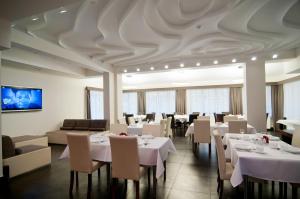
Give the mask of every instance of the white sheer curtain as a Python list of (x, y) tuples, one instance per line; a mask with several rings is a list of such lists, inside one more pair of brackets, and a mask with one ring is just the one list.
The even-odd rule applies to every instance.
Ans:
[(150, 91), (146, 92), (146, 112), (149, 113), (155, 112), (156, 113), (174, 113), (175, 111), (175, 99), (176, 97), (175, 90), (166, 90), (162, 91)]
[(93, 90), (91, 90), (90, 93), (90, 103), (91, 119), (103, 119), (104, 117), (103, 97), (103, 91)]
[(272, 114), (272, 109), (271, 94), (271, 86), (266, 86), (266, 113), (267, 113), (269, 114), (269, 118)]
[(300, 81), (294, 81), (296, 82), (292, 82), (284, 84), (283, 88), (284, 90), (284, 116), (288, 118), (286, 119), (293, 120), (300, 120)]
[(188, 89), (186, 94), (187, 112), (189, 114), (193, 113), (191, 112), (196, 112), (205, 113), (206, 115), (210, 115), (214, 113), (228, 112), (229, 110), (229, 88), (210, 88), (208, 89)]
[(123, 112), (127, 113), (128, 114), (137, 114), (138, 110), (137, 93), (138, 92), (124, 92), (122, 97), (123, 103)]

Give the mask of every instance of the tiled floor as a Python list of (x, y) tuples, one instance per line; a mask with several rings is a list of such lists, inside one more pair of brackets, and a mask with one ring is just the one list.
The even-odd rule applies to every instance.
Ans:
[[(165, 183), (161, 177), (158, 181), (157, 192), (157, 198), (184, 199), (201, 199), (218, 198), (216, 190), (217, 184), (216, 180), (217, 176), (217, 163), (215, 149), (213, 143), (211, 158), (208, 155), (208, 144), (201, 145), (196, 155), (192, 152), (190, 139), (182, 137), (176, 137), (174, 141), (177, 150), (177, 154), (170, 154), (167, 164), (167, 178)], [(69, 166), (67, 160), (58, 160), (59, 155), (63, 152), (64, 146), (52, 145), (52, 163), (51, 167), (45, 167), (30, 173), (12, 179), (10, 185), (10, 191), (1, 189), (1, 193), (0, 198), (26, 198), (30, 199), (39, 198), (69, 198), (68, 192), (69, 182)], [(92, 198), (109, 198), (106, 182), (106, 171), (105, 167), (101, 169), (101, 179), (99, 180), (96, 173), (93, 176), (93, 183)], [(123, 181), (119, 181), (117, 198), (135, 198), (133, 183), (128, 180), (128, 185), (127, 192), (125, 192)], [(237, 190), (232, 188), (229, 182), (225, 182), (224, 194), (224, 198), (243, 198), (243, 188), (241, 187)], [(73, 198), (86, 198), (87, 182), (87, 175), (79, 174), (80, 181), (79, 190), (74, 190)], [(146, 174), (141, 180), (140, 191), (141, 198), (153, 198), (152, 190), (148, 188)], [(271, 195), (271, 189), (269, 185), (265, 185), (263, 198), (273, 198)], [(145, 175), (145, 171), (142, 168), (142, 171)], [(289, 193), (288, 197), (290, 197), (290, 188)]]

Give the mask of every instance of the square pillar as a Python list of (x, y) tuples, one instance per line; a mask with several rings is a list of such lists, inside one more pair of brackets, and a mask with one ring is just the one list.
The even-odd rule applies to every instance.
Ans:
[(103, 90), (104, 98), (103, 103), (104, 101), (104, 119), (108, 119), (109, 124), (117, 123), (117, 119), (121, 118), (123, 113), (122, 110), (122, 75), (120, 74), (109, 72), (105, 72), (103, 75)]
[(243, 106), (244, 104), (244, 114), (246, 114), (247, 118), (249, 124), (255, 127), (257, 131), (266, 131), (266, 99), (265, 68), (265, 60), (258, 60), (256, 61), (251, 61), (247, 62), (244, 71), (244, 97), (245, 95)]

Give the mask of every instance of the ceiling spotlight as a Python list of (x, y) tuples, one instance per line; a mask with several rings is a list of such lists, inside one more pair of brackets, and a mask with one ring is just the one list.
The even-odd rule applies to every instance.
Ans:
[(124, 73), (127, 73), (127, 69), (124, 69)]
[(254, 55), (251, 59), (252, 61), (256, 61), (257, 59), (256, 55), (255, 57)]
[(184, 63), (182, 63), (181, 62), (180, 67), (184, 67)]
[(136, 71), (139, 72), (140, 70), (140, 68), (137, 68)]
[(197, 61), (196, 66), (200, 66), (200, 62), (198, 62)]
[(32, 21), (36, 21), (40, 18), (36, 17), (32, 17), (31, 21), (32, 19)]
[(165, 65), (164, 68), (167, 69), (170, 67), (167, 65)]
[(272, 58), (275, 59), (279, 58), (278, 57), (278, 54), (273, 54)]
[(218, 60), (216, 60), (212, 63), (217, 64), (218, 64)]
[(234, 58), (233, 60), (232, 58), (232, 63), (236, 63), (237, 60)]
[(150, 67), (150, 70), (154, 70), (154, 67)]
[(63, 14), (67, 12), (67, 10), (63, 8), (61, 8), (59, 12), (61, 14)]

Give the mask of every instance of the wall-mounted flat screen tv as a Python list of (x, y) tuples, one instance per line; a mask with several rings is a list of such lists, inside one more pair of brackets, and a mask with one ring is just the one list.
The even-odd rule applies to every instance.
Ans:
[(27, 88), (19, 87), (5, 86), (1, 86), (1, 102), (2, 112), (23, 111), (30, 111), (41, 110), (42, 108), (42, 89), (36, 88)]

